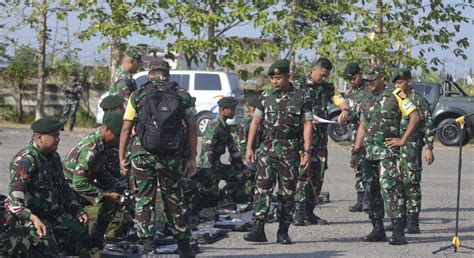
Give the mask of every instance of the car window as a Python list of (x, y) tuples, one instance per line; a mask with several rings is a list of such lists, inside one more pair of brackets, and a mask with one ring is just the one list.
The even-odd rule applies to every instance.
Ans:
[(183, 88), (184, 89), (189, 90), (189, 81), (190, 75), (188, 74), (172, 74), (170, 80), (171, 81), (173, 81), (179, 84), (179, 86)]
[(195, 76), (195, 90), (221, 90), (221, 83), (220, 76), (217, 74), (210, 74), (196, 73)]
[(135, 79), (137, 87), (137, 88), (141, 88), (148, 80), (148, 78), (146, 74), (143, 75)]
[(426, 97), (427, 95), (428, 97), (430, 93), (432, 88), (431, 86), (427, 86), (420, 84), (412, 84), (413, 89), (419, 94)]

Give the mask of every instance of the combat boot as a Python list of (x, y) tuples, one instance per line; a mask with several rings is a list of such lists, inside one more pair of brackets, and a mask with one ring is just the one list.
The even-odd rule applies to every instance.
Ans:
[(363, 242), (383, 242), (387, 241), (386, 236), (385, 230), (383, 225), (383, 221), (381, 220), (372, 220), (373, 229), (371, 233), (368, 234), (368, 235), (361, 238)]
[(301, 202), (297, 202), (295, 206), (295, 212), (293, 218), (293, 224), (296, 226), (305, 226), (305, 214), (306, 216), (305, 207), (305, 203)]
[[(407, 218), (406, 213), (403, 212), (402, 215), (401, 219), (402, 227), (405, 231), (405, 229), (407, 226)], [(385, 226), (385, 230), (388, 231), (393, 231), (393, 225), (391, 222), (389, 225)]]
[(364, 194), (362, 204), (362, 211), (364, 212), (368, 212), (368, 196), (367, 192), (364, 192)]
[(361, 212), (362, 210), (364, 194), (364, 192), (357, 192), (357, 200), (354, 206), (349, 206), (348, 210), (351, 212)]
[(196, 255), (194, 251), (192, 249), (190, 245), (189, 240), (185, 239), (183, 239), (178, 241), (178, 250), (180, 258), (194, 258)]
[(407, 244), (406, 240), (405, 239), (404, 227), (401, 219), (392, 219), (393, 230), (392, 235), (392, 236), (389, 241), (389, 244), (394, 245), (403, 245)]
[(266, 242), (269, 240), (267, 240), (264, 228), (264, 221), (260, 220), (257, 220), (254, 225), (250, 232), (244, 235), (244, 240), (252, 242)]
[(406, 233), (411, 234), (418, 234), (420, 233), (419, 224), (419, 214), (408, 214), (407, 217), (407, 222)]
[(287, 245), (292, 244), (292, 241), (288, 234), (290, 223), (285, 223), (281, 222), (280, 221), (279, 226), (277, 233), (277, 243), (284, 244), (282, 245)]
[(327, 225), (328, 223), (328, 221), (323, 219), (316, 215), (314, 213), (315, 204), (313, 203), (308, 202), (306, 206), (306, 216), (308, 220), (309, 224), (314, 225)]
[(142, 239), (143, 253), (144, 254), (154, 254), (156, 252), (155, 248), (154, 241), (153, 237), (148, 237), (150, 238), (146, 238)]
[(99, 219), (96, 224), (91, 233), (91, 247), (96, 248), (102, 249), (104, 245), (104, 236), (108, 227), (109, 223), (110, 222), (102, 219)]

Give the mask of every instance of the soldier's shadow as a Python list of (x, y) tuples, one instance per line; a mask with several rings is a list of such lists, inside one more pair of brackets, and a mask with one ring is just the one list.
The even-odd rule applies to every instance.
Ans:
[[(345, 252), (330, 250), (323, 250), (325, 251), (320, 251), (304, 253), (295, 253), (267, 254), (259, 254), (258, 256), (259, 258), (284, 257), (290, 257), (294, 258), (299, 257), (331, 257), (342, 256), (346, 256)], [(226, 255), (224, 256), (212, 256), (215, 257), (254, 257), (258, 255)]]
[[(453, 232), (452, 236), (437, 236), (436, 237), (430, 236), (426, 237), (414, 236), (406, 235), (406, 239), (409, 244), (413, 244), (434, 243), (440, 243), (440, 247), (446, 245), (446, 246), (451, 244), (452, 237), (453, 235), (454, 237), (454, 230), (451, 232)], [(462, 233), (459, 235), (459, 239), (460, 237), (462, 243), (465, 241), (474, 241), (474, 237), (473, 235), (465, 236), (464, 237)], [(426, 232), (422, 230), (422, 234)], [(467, 244), (470, 245), (472, 248), (472, 244)]]

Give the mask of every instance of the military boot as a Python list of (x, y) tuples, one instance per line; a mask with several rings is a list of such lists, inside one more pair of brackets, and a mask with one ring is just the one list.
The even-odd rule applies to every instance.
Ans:
[(351, 212), (361, 212), (362, 210), (364, 194), (364, 192), (357, 192), (357, 200), (354, 206), (349, 206), (348, 210)]
[(323, 219), (316, 215), (314, 213), (315, 204), (310, 202), (308, 202), (306, 206), (306, 216), (308, 220), (309, 224), (314, 225), (327, 225), (328, 223), (328, 221)]
[(305, 203), (301, 202), (297, 202), (295, 205), (295, 212), (293, 218), (293, 224), (296, 226), (305, 226), (305, 214), (306, 216), (305, 207)]
[(104, 245), (104, 236), (108, 227), (110, 221), (102, 220), (104, 219), (99, 219), (96, 224), (92, 230), (91, 235), (91, 247), (102, 249)]
[(406, 233), (411, 234), (418, 234), (420, 233), (419, 224), (419, 214), (408, 214), (407, 217), (407, 222)]
[(266, 242), (269, 240), (267, 240), (264, 228), (264, 221), (262, 220), (257, 220), (254, 225), (250, 232), (244, 235), (244, 240), (252, 242)]
[(389, 241), (389, 244), (394, 245), (403, 245), (407, 244), (406, 239), (405, 241), (405, 236), (403, 223), (401, 219), (392, 219), (393, 230), (392, 235), (392, 236)]
[[(407, 226), (407, 218), (406, 213), (403, 212), (402, 215), (401, 219), (402, 227), (405, 231), (405, 229)], [(385, 230), (388, 231), (393, 231), (393, 225), (391, 222), (389, 225), (385, 226)]]
[(178, 241), (178, 250), (180, 258), (194, 258), (196, 255), (194, 251), (193, 251), (191, 247), (188, 239), (183, 239)]
[(368, 212), (368, 196), (367, 192), (364, 192), (364, 194), (362, 202), (362, 211), (364, 212)]
[(154, 254), (156, 252), (155, 248), (154, 241), (153, 237), (148, 237), (150, 238), (146, 238), (142, 239), (143, 253), (144, 254)]
[(285, 245), (292, 244), (292, 241), (288, 234), (290, 223), (279, 222), (279, 227), (277, 233), (277, 243), (279, 243)]
[(381, 220), (372, 220), (373, 229), (371, 233), (368, 234), (368, 235), (361, 238), (363, 242), (383, 242), (387, 241), (386, 236), (385, 230), (383, 225), (383, 221)]

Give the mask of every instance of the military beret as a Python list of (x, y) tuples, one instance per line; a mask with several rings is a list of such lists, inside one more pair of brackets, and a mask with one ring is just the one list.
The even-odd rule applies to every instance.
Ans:
[(363, 74), (362, 76), (364, 80), (372, 81), (376, 79), (379, 75), (383, 74), (383, 70), (380, 66), (374, 65), (370, 65), (372, 66), (367, 67), (363, 70)]
[(130, 48), (125, 51), (125, 55), (130, 57), (135, 60), (140, 61), (142, 57), (142, 55), (137, 48)]
[(123, 121), (123, 113), (117, 112), (109, 112), (104, 115), (104, 123), (106, 126), (108, 130), (109, 130), (116, 135), (120, 135), (122, 127)]
[(401, 68), (397, 70), (392, 78), (392, 82), (394, 82), (398, 80), (411, 80), (411, 73), (410, 69), (406, 68)]
[(247, 105), (252, 107), (256, 107), (258, 105), (258, 101), (259, 101), (257, 97), (250, 97), (248, 98), (247, 99)]
[(272, 75), (287, 74), (289, 73), (289, 63), (285, 60), (277, 60), (270, 66), (268, 71), (268, 75)]
[(51, 133), (57, 131), (65, 125), (61, 122), (57, 120), (44, 118), (41, 118), (32, 123), (31, 128), (34, 132), (38, 133), (43, 134)]
[(233, 97), (225, 97), (223, 98), (222, 98), (217, 102), (220, 108), (221, 107), (228, 108), (232, 108), (236, 106), (238, 103), (238, 101)]
[(150, 67), (150, 71), (155, 70), (162, 70), (168, 73), (169, 73), (170, 67), (169, 63), (165, 61), (162, 61), (157, 64), (153, 65)]
[(358, 63), (356, 62), (351, 62), (346, 65), (344, 72), (344, 77), (347, 79), (349, 79), (356, 75), (360, 72), (361, 72), (361, 69)]
[(124, 98), (119, 95), (109, 95), (101, 101), (100, 106), (103, 109), (112, 109), (118, 107), (124, 103)]

